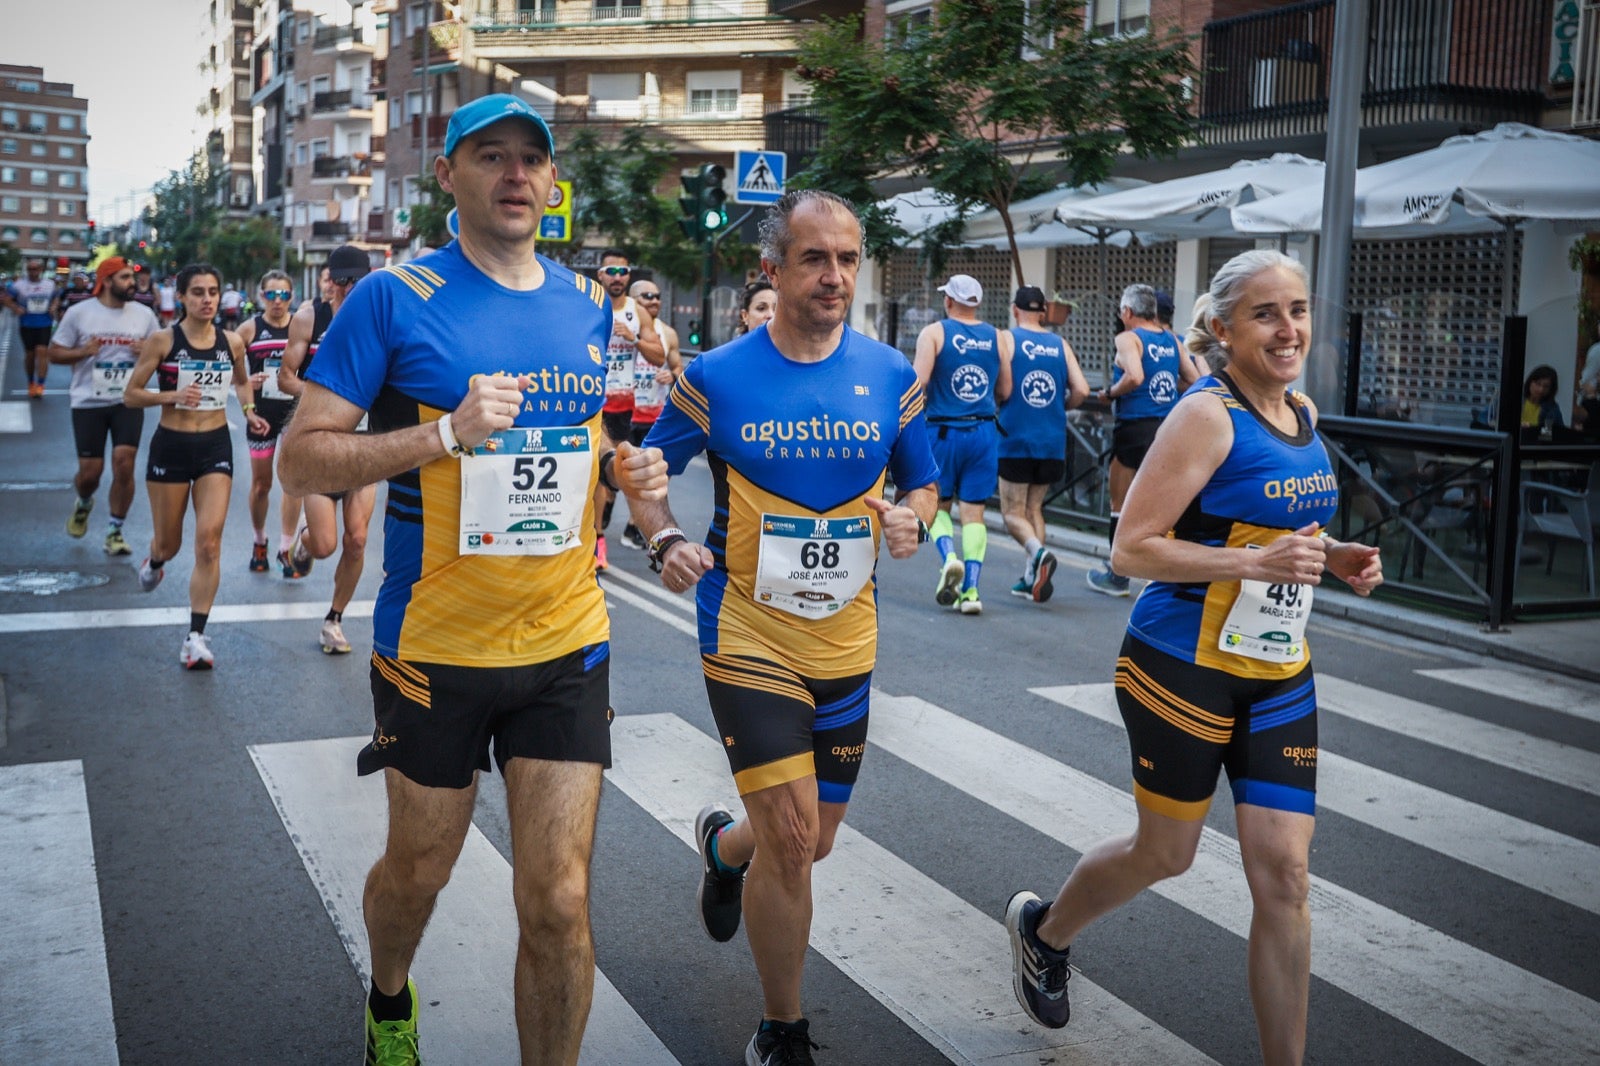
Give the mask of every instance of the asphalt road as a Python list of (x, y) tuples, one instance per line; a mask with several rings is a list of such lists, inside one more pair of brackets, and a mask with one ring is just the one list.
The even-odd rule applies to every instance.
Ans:
[[(104, 488), (85, 540), (65, 536), (73, 466), (65, 392), (31, 405), (31, 432), (0, 433), (0, 580), (30, 570), (106, 581), (49, 595), (0, 591), (0, 1063), (355, 1063), (363, 994), (358, 888), (382, 830), (382, 790), (355, 778), (352, 752), (371, 727), (366, 655), (383, 535), (375, 521), (367, 574), (345, 627), (358, 653), (327, 658), (315, 646), (333, 569), (325, 562), (300, 583), (246, 572), (250, 538), (243, 479), (235, 487), (212, 633), (218, 669), (190, 675), (176, 663), (186, 614), (187, 545), (155, 594), (139, 592), (134, 568), (150, 537), (143, 485), (128, 524), (133, 560), (103, 556)], [(1089, 929), (1074, 946), (1074, 1023), (1057, 1034), (1035, 1029), (1014, 1005), (1001, 913), (1016, 888), (1051, 894), (1088, 844), (1133, 824), (1127, 749), (1108, 684), (1130, 601), (1105, 599), (1084, 587), (1086, 560), (1064, 557), (1055, 600), (1040, 607), (1006, 595), (1022, 555), (992, 536), (982, 617), (954, 616), (933, 604), (934, 556), (880, 565), (881, 635), (870, 746), (838, 851), (818, 867), (817, 912), (805, 991), (820, 1063), (1250, 1063), (1258, 1058), (1244, 971), (1249, 909), (1224, 783), (1196, 867)], [(1312, 631), (1322, 703), (1320, 815), (1312, 854), (1314, 935), (1309, 1061), (1329, 1064), (1600, 1061), (1600, 688), (1517, 672), (1377, 632), (1317, 623)], [(662, 592), (639, 554), (616, 545), (605, 584), (612, 610), (615, 766), (604, 789), (594, 870), (593, 916), (601, 981), (586, 1063), (737, 1063), (761, 1010), (744, 934), (717, 946), (698, 927), (689, 823), (702, 802), (735, 799), (700, 681), (689, 602)], [(470, 847), (417, 961), (428, 1063), (511, 1062), (509, 838), (499, 780), (484, 778)], [(705, 528), (710, 474), (699, 464), (674, 483), (674, 503), (686, 529)], [(3, 400), (20, 396), (21, 373), (12, 360)]]

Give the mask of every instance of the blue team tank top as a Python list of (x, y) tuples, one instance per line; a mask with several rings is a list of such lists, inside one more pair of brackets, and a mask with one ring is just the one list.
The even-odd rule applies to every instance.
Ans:
[(995, 413), (994, 385), (999, 373), (998, 336), (996, 329), (986, 323), (966, 323), (947, 318), (942, 321), (945, 342), (935, 358), (935, 364), (925, 390), (926, 418), (934, 422), (993, 417)]
[[(1116, 419), (1122, 421), (1165, 417), (1180, 395), (1178, 344), (1176, 336), (1168, 331), (1139, 328), (1132, 331), (1140, 341), (1144, 380), (1138, 388), (1116, 400)], [(1113, 364), (1113, 385), (1124, 376), (1121, 367)]]

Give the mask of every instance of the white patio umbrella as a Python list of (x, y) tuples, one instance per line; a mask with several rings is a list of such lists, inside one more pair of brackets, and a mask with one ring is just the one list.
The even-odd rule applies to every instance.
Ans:
[(1323, 163), (1290, 153), (1278, 153), (1266, 159), (1240, 161), (1224, 169), (1145, 185), (1087, 199), (1068, 199), (1059, 203), (1054, 214), (1062, 225), (1076, 227), (1127, 227), (1182, 238), (1227, 236), (1235, 233), (1229, 208), (1322, 181)]
[[(1061, 232), (1056, 225), (1058, 208), (1063, 204), (1070, 204), (1118, 192), (1144, 187), (1149, 184), (1139, 179), (1112, 177), (1100, 183), (1075, 187), (1061, 186), (1034, 197), (1012, 203), (1008, 211), (1018, 237), (1027, 234), (1043, 237), (1055, 236), (1059, 238), (1048, 245), (1086, 243)], [(973, 243), (998, 238), (1003, 242), (1006, 235), (1005, 226), (999, 211), (991, 209), (975, 215), (967, 221), (964, 231), (964, 242)]]
[[(1600, 142), (1508, 122), (1481, 133), (1449, 138), (1436, 148), (1356, 171), (1354, 224), (1358, 230), (1383, 230), (1396, 236), (1409, 232), (1474, 231), (1502, 228), (1506, 231), (1502, 308), (1505, 314), (1515, 313), (1513, 228), (1521, 221), (1535, 219), (1583, 223), (1600, 221)], [(1321, 229), (1322, 187), (1313, 185), (1232, 209), (1233, 222), (1241, 232), (1314, 232)]]

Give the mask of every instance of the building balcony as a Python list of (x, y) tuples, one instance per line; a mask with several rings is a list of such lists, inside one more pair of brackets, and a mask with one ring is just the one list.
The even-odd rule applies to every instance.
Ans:
[(386, 160), (386, 134), (373, 134), (370, 139), (370, 148), (369, 153), (371, 160), (374, 164), (380, 164)]
[(518, 10), (518, 6), (498, 0), (469, 24), (476, 56), (514, 65), (518, 60), (593, 60), (673, 56), (736, 57), (793, 53), (798, 47), (802, 23), (770, 13), (767, 0), (645, 0), (641, 3), (619, 3), (612, 0), (595, 0), (583, 5), (545, 3), (533, 10)]
[(368, 87), (368, 91), (373, 98), (380, 99), (386, 97), (387, 87), (387, 63), (386, 58), (374, 58), (371, 63)]
[(817, 20), (823, 18), (842, 18), (849, 15), (862, 13), (865, 6), (863, 0), (767, 0), (770, 13), (776, 16), (792, 19)]
[(313, 240), (326, 241), (342, 241), (351, 237), (353, 228), (352, 224), (341, 221), (313, 221), (311, 225), (311, 236)]
[[(1526, 28), (1539, 25), (1549, 6), (1541, 0), (1440, 0), (1422, 5), (1406, 0), (1371, 0), (1371, 38), (1366, 61), (1361, 124), (1364, 130), (1423, 125), (1478, 128), (1510, 120), (1537, 124), (1544, 101), (1544, 44)], [(1198, 117), (1200, 138), (1212, 145), (1324, 136), (1329, 105), (1335, 0), (1308, 1), (1208, 23), (1204, 28)]]
[(312, 110), (314, 114), (325, 117), (357, 117), (361, 116), (370, 117), (372, 103), (368, 97), (351, 89), (343, 89), (314, 93), (312, 100)]
[(681, 149), (694, 148), (710, 151), (725, 151), (762, 147), (764, 134), (764, 115), (770, 108), (759, 101), (742, 101), (737, 109), (701, 109), (676, 101), (640, 98), (636, 100), (593, 101), (586, 103), (559, 103), (545, 117), (562, 126), (585, 125), (617, 128), (643, 124)]
[[(429, 148), (437, 152), (442, 149), (448, 126), (449, 116), (437, 115), (428, 117), (427, 131), (428, 135), (427, 141)], [(422, 116), (413, 116), (410, 121), (411, 147), (418, 148), (423, 144)]]
[(353, 26), (321, 26), (314, 31), (312, 47), (316, 50), (348, 50), (357, 49), (372, 51), (373, 42), (365, 41), (361, 28)]
[(318, 156), (312, 160), (312, 178), (314, 182), (329, 182), (370, 184), (371, 178), (370, 156), (366, 153), (356, 153), (351, 155), (339, 156)]
[(430, 66), (459, 60), (462, 35), (462, 24), (455, 21), (444, 21), (430, 24), (426, 33), (414, 34), (411, 40), (411, 58), (418, 63), (424, 59), (424, 42), (426, 41), (427, 60)]
[(792, 175), (803, 170), (822, 143), (827, 125), (814, 108), (800, 105), (771, 111), (764, 117), (764, 147), (787, 153), (788, 173)]

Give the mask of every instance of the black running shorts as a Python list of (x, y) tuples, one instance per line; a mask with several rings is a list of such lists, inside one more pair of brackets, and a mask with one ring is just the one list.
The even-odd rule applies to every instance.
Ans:
[(289, 400), (258, 399), (256, 403), (256, 414), (267, 422), (268, 428), (265, 434), (259, 435), (251, 428), (247, 419), (246, 430), (247, 448), (252, 458), (269, 458), (274, 455), (276, 442), (285, 427), (294, 408), (294, 402)]
[(602, 422), (604, 433), (613, 446), (622, 442), (630, 440), (630, 433), (632, 422), (632, 410), (616, 412), (602, 411)]
[(1001, 480), (1014, 484), (1029, 485), (1051, 485), (1063, 480), (1066, 470), (1066, 462), (1061, 459), (1045, 459), (1018, 457), (1001, 457), (998, 462), (998, 475)]
[(701, 655), (710, 706), (741, 795), (815, 775), (821, 802), (848, 803), (865, 752), (871, 672), (835, 679), (809, 679), (785, 666), (768, 660), (733, 656)]
[(642, 447), (645, 440), (653, 426), (655, 422), (631, 422), (626, 439), (636, 447)]
[[(19, 329), (23, 352), (31, 354), (35, 348), (49, 346), (52, 336), (52, 328), (48, 326), (21, 326)], [(28, 370), (31, 376), (32, 367), (27, 367)]]
[(1221, 769), (1227, 772), (1235, 802), (1314, 815), (1318, 737), (1314, 680), (1310, 663), (1290, 678), (1274, 680), (1242, 678), (1180, 660), (1129, 636), (1125, 636), (1115, 674), (1117, 702), (1129, 736), (1136, 801), (1151, 811), (1187, 821), (1205, 817)]
[(163, 483), (188, 483), (210, 474), (233, 475), (231, 434), (226, 426), (203, 432), (186, 432), (158, 426), (154, 432), (148, 452), (146, 480)]
[(490, 770), (490, 749), (502, 774), (509, 759), (521, 757), (610, 766), (609, 643), (600, 643), (546, 662), (513, 667), (477, 668), (409, 662), (373, 654), (370, 673), (376, 723), (372, 741), (358, 753), (357, 771), (362, 776), (390, 766), (424, 787), (465, 788), (473, 782), (475, 771)]
[(119, 403), (102, 406), (72, 408), (71, 416), (75, 445), (79, 459), (104, 459), (106, 442), (108, 435), (113, 447), (139, 447), (144, 421), (144, 409), (131, 408)]
[(1113, 457), (1123, 466), (1131, 470), (1137, 470), (1154, 439), (1162, 421), (1153, 418), (1115, 422), (1113, 429)]

